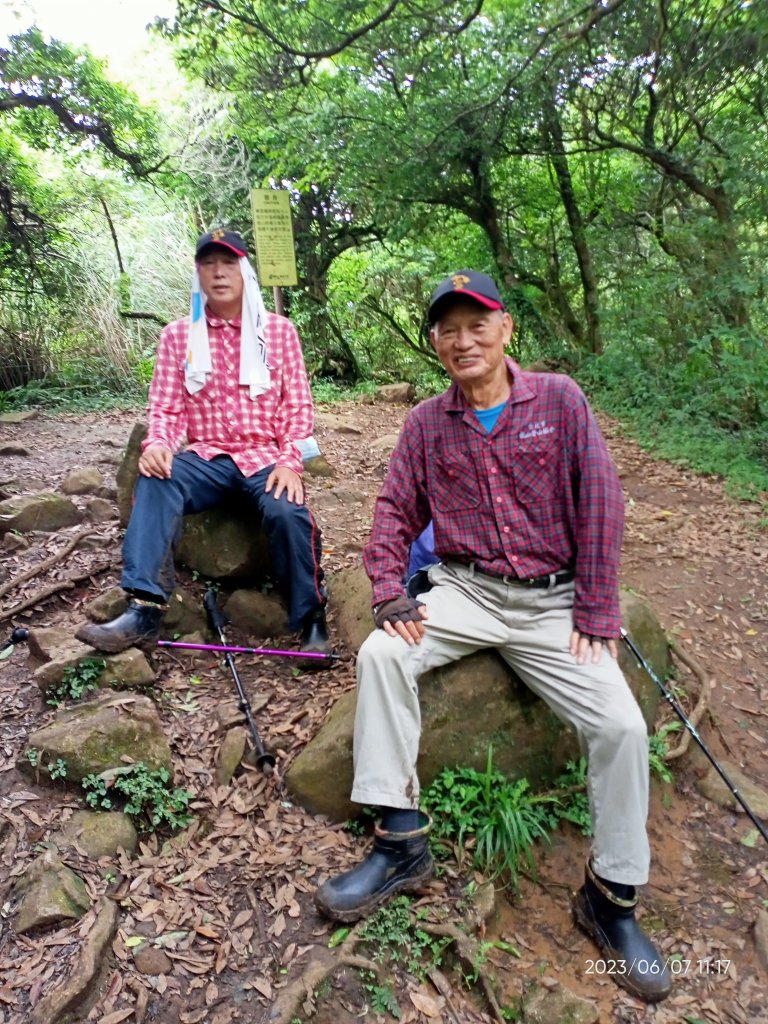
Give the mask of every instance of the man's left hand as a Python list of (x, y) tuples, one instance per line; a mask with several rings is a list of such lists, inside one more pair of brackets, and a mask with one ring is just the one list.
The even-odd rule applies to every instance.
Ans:
[(279, 499), (284, 490), (288, 501), (298, 504), (303, 504), (304, 498), (303, 484), (301, 476), (286, 466), (276, 466), (269, 475), (266, 482), (265, 491), (269, 494), (274, 487), (273, 498)]
[(574, 629), (571, 635), (570, 650), (571, 655), (575, 657), (577, 664), (582, 665), (590, 661), (595, 665), (601, 660), (603, 647), (606, 647), (611, 657), (618, 659), (618, 646), (615, 639), (598, 637), (587, 634)]

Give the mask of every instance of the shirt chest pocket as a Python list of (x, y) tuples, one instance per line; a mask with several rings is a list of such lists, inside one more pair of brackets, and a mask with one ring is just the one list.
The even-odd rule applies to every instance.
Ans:
[(219, 390), (214, 373), (208, 373), (203, 387), (193, 393), (188, 392), (185, 384), (184, 389), (186, 400), (192, 409), (205, 411), (207, 409), (218, 404), (219, 398)]
[(474, 508), (479, 505), (481, 498), (475, 465), (472, 459), (462, 452), (451, 452), (437, 456), (433, 465), (433, 485), (430, 490), (430, 497), (435, 509), (442, 512), (448, 512)]
[(554, 445), (538, 444), (520, 445), (513, 449), (511, 468), (516, 500), (523, 505), (532, 505), (553, 499), (557, 475), (558, 457)]

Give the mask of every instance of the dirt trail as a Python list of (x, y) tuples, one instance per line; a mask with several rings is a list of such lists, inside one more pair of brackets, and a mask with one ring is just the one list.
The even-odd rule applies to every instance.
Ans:
[[(214, 709), (231, 696), (229, 679), (213, 659), (173, 657), (158, 653), (160, 707), (176, 756), (179, 784), (196, 792), (195, 810), (215, 823), (179, 846), (146, 836), (139, 855), (109, 884), (93, 866), (83, 866), (92, 895), (110, 889), (121, 902), (122, 921), (103, 994), (88, 1019), (137, 1020), (182, 1024), (268, 1021), (270, 1007), (332, 931), (313, 910), (310, 897), (319, 877), (357, 860), (366, 841), (293, 807), (274, 782), (248, 771), (230, 787), (217, 788), (211, 774), (218, 743)], [(486, 935), (516, 945), (520, 958), (490, 948), (486, 968), (497, 976), (507, 1007), (537, 978), (555, 979), (599, 1004), (601, 1022), (767, 1021), (765, 976), (760, 975), (749, 926), (768, 903), (768, 848), (739, 842), (751, 832), (746, 817), (708, 804), (693, 787), (702, 759), (693, 755), (676, 764), (673, 785), (654, 784), (650, 831), (654, 859), (651, 882), (644, 897), (648, 921), (668, 955), (682, 955), (674, 995), (659, 1007), (643, 1007), (595, 971), (596, 952), (569, 921), (569, 892), (579, 884), (587, 841), (573, 832), (561, 833), (539, 856), (539, 885), (524, 881), (520, 898), (497, 898), (498, 915)], [(650, 600), (667, 631), (702, 667), (711, 683), (710, 715), (701, 728), (715, 755), (732, 760), (759, 784), (766, 776), (768, 685), (768, 525), (757, 507), (727, 499), (720, 483), (650, 459), (613, 422), (601, 420), (628, 498), (622, 582)], [(88, 922), (22, 939), (13, 933), (11, 883), (57, 824), (81, 804), (73, 790), (31, 788), (14, 767), (26, 735), (49, 717), (20, 650), (0, 665), (0, 840), (6, 881), (0, 884), (0, 1023), (27, 1021), (33, 1003), (57, 984)], [(320, 421), (318, 439), (337, 476), (310, 484), (310, 501), (324, 532), (328, 573), (358, 562), (387, 458), (370, 443), (400, 427), (406, 408), (356, 403), (323, 411), (347, 420), (360, 434), (341, 433)], [(96, 463), (111, 478), (136, 415), (43, 417), (1, 429), (0, 445), (24, 446), (28, 454), (0, 456), (0, 491), (14, 480), (53, 490), (70, 469)], [(271, 702), (258, 717), (284, 768), (314, 733), (339, 694), (354, 685), (351, 663), (325, 674), (293, 675), (288, 666), (251, 660), (239, 668), (251, 695), (267, 692)], [(5, 598), (6, 607), (45, 584), (112, 555), (113, 568), (15, 619), (14, 624), (35, 627), (79, 621), (82, 603), (119, 580), (119, 532), (114, 524), (99, 528), (106, 540), (97, 550), (78, 551), (44, 576), (24, 584)], [(356, 970), (341, 967), (317, 1004), (310, 996), (299, 1016), (326, 1024), (376, 1018)], [(9, 580), (63, 545), (67, 534), (32, 537), (29, 548), (0, 548)], [(137, 972), (128, 939), (140, 934), (172, 954), (171, 973), (154, 977)], [(455, 1021), (488, 1020), (476, 984), (465, 990), (452, 975)], [(427, 890), (425, 906), (448, 905), (461, 880), (448, 873)], [(429, 1020), (403, 987), (397, 989), (404, 1022)], [(410, 981), (411, 995), (436, 991)]]

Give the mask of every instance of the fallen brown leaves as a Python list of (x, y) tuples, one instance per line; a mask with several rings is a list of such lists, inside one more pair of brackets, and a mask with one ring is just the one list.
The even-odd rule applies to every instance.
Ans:
[[(144, 836), (137, 858), (98, 863), (72, 859), (94, 899), (108, 891), (120, 907), (120, 925), (113, 944), (114, 964), (88, 1021), (167, 1024), (262, 1024), (294, 984), (301, 995), (299, 1015), (314, 1012), (319, 1024), (345, 1024), (364, 1014), (365, 995), (356, 984), (357, 968), (339, 969), (338, 951), (326, 949), (331, 928), (313, 910), (311, 895), (318, 881), (358, 860), (365, 843), (290, 804), (279, 780), (341, 694), (355, 685), (351, 662), (324, 673), (296, 673), (280, 661), (243, 657), (237, 663), (263, 733), (277, 757), (278, 773), (270, 779), (246, 765), (230, 786), (217, 786), (214, 773), (222, 720), (232, 724), (234, 692), (226, 672), (213, 657), (157, 655), (158, 703), (175, 756), (176, 784), (193, 791), (197, 823), (175, 839)], [(734, 967), (722, 976), (690, 975), (680, 978), (671, 999), (650, 1012), (614, 988), (581, 975), (585, 955), (595, 953), (572, 927), (561, 882), (577, 883), (585, 844), (572, 834), (561, 840), (547, 889), (528, 889), (499, 927), (524, 953), (520, 961), (491, 948), (486, 955), (500, 985), (497, 998), (510, 1006), (528, 983), (553, 976), (598, 1002), (602, 1021), (678, 1024), (685, 1018), (724, 1023), (761, 1020), (765, 985), (757, 973), (746, 929), (768, 894), (768, 865), (763, 851), (735, 848), (730, 815), (703, 807), (681, 775), (669, 809), (657, 800), (651, 819), (655, 862), (648, 902), (665, 949), (698, 960), (731, 959)], [(698, 479), (667, 464), (652, 462), (607, 421), (603, 422), (629, 498), (623, 580), (649, 598), (679, 646), (700, 665), (710, 686), (710, 708), (723, 737), (758, 778), (768, 750), (761, 720), (768, 693), (766, 678), (768, 602), (768, 540), (756, 509), (727, 500), (718, 481)], [(64, 788), (41, 788), (19, 777), (14, 763), (25, 736), (47, 716), (21, 650), (0, 664), (0, 908), (0, 1022), (21, 1019), (64, 977), (93, 918), (34, 936), (17, 936), (12, 930), (13, 882), (79, 801)], [(368, 440), (392, 432), (405, 410), (361, 404), (349, 413), (363, 433), (352, 437), (320, 427), (320, 442), (338, 476), (309, 482), (309, 500), (323, 529), (328, 573), (358, 563), (387, 457), (368, 448)], [(34, 433), (53, 429), (43, 420), (25, 425), (36, 474), (54, 482), (71, 468), (104, 457), (105, 438), (125, 439), (131, 424), (117, 417), (69, 418), (60, 445), (34, 444)], [(110, 546), (94, 553), (74, 549), (66, 571), (54, 561), (33, 585), (55, 586), (72, 570), (87, 579), (95, 564), (109, 563), (115, 571), (59, 592), (21, 615), (18, 624), (51, 625), (70, 622), (98, 586), (114, 586), (120, 561), (117, 529), (109, 528)], [(483, 1001), (447, 967), (419, 983), (407, 978), (398, 994), (403, 1024), (445, 1021), (456, 1024), (490, 1020)], [(12, 575), (28, 572), (61, 552), (63, 536), (34, 536), (5, 560)], [(134, 959), (141, 948), (164, 952), (170, 965), (166, 974), (141, 974)], [(332, 978), (330, 1003), (316, 999), (312, 978)], [(34, 593), (28, 580), (16, 592), (22, 602)], [(346, 959), (364, 955), (347, 948)]]

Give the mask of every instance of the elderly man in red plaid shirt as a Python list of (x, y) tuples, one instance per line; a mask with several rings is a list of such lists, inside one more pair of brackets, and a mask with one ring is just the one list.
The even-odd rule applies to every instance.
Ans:
[[(623, 498), (617, 474), (588, 403), (576, 383), (564, 375), (524, 372), (504, 354), (514, 326), (493, 280), (468, 269), (446, 279), (434, 292), (428, 312), (432, 342), (453, 384), (446, 392), (419, 405), (407, 418), (377, 502), (371, 538), (363, 558), (373, 585), (375, 629), (359, 651), (352, 800), (382, 808), (372, 851), (358, 867), (325, 882), (315, 894), (319, 910), (333, 919), (352, 922), (397, 891), (420, 886), (434, 870), (428, 846), (429, 817), (418, 809), (417, 761), (420, 733), (418, 679), (423, 673), (478, 650), (494, 647), (520, 678), (575, 730), (589, 761), (589, 793), (595, 839), (584, 882), (574, 901), (575, 919), (616, 966), (613, 979), (648, 1002), (664, 998), (671, 987), (665, 962), (635, 920), (636, 887), (648, 881), (649, 851), (646, 830), (649, 768), (645, 720), (616, 662), (619, 631), (618, 571), (623, 525)], [(429, 587), (412, 595), (402, 590), (409, 546), (432, 519), (438, 564), (428, 569)]]
[(99, 650), (113, 652), (157, 638), (163, 612), (173, 589), (173, 554), (183, 516), (217, 506), (226, 496), (241, 496), (252, 506), (270, 541), (274, 571), (288, 598), (291, 626), (302, 632), (302, 650), (325, 654), (330, 651), (326, 627), (320, 532), (304, 501), (301, 444), (312, 434), (313, 405), (299, 337), (291, 321), (266, 311), (244, 241), (233, 232), (218, 230), (203, 235), (196, 245), (191, 314), (161, 331), (149, 400), (148, 432), (143, 444), (133, 508), (124, 543), (122, 585), (130, 597), (127, 611), (109, 624), (84, 626), (76, 636)]

